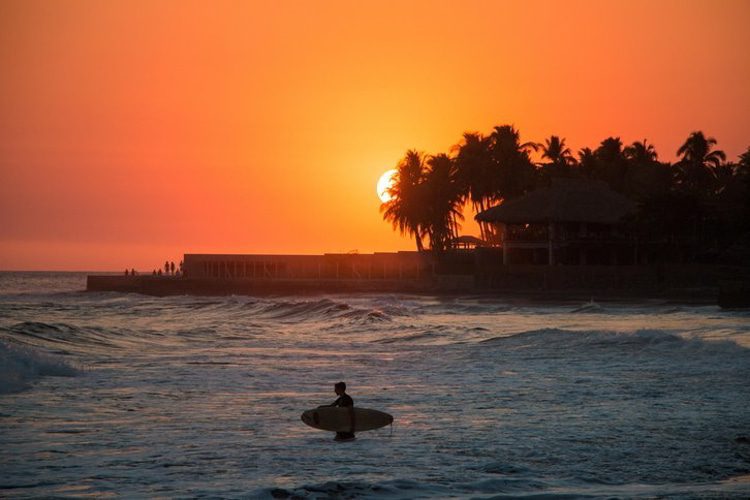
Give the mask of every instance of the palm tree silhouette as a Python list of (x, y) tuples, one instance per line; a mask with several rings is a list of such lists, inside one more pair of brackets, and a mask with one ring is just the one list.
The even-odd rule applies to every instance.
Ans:
[(627, 159), (640, 163), (644, 163), (657, 161), (658, 155), (653, 145), (648, 143), (646, 139), (642, 141), (636, 141), (624, 149), (624, 154)]
[[(465, 202), (470, 202), (475, 214), (488, 209), (487, 202), (492, 196), (491, 186), (487, 180), (492, 169), (493, 161), (490, 149), (490, 139), (476, 132), (464, 132), (462, 143), (453, 147), (456, 152), (455, 162), (457, 179)], [(482, 238), (485, 239), (487, 223), (480, 222), (479, 225)]]
[(597, 161), (593, 151), (589, 147), (584, 147), (578, 151), (578, 171), (581, 176), (588, 179), (595, 178), (595, 174), (597, 169)]
[(744, 190), (744, 202), (739, 203), (736, 212), (741, 214), (742, 222), (737, 226), (747, 233), (750, 233), (750, 146), (746, 151), (739, 156), (739, 160), (735, 167), (735, 176), (741, 184)]
[(539, 172), (542, 179), (542, 183), (548, 185), (552, 177), (569, 177), (572, 173), (571, 166), (575, 164), (575, 159), (572, 155), (571, 151), (565, 144), (565, 139), (554, 135), (545, 140), (545, 144), (541, 145), (542, 154), (542, 158), (549, 161), (541, 164)]
[(398, 229), (401, 234), (407, 234), (414, 237), (418, 252), (424, 249), (422, 238), (426, 234), (424, 221), (425, 221), (424, 170), (424, 155), (416, 150), (409, 150), (398, 164), (396, 168), (397, 172), (394, 177), (394, 181), (388, 192), (391, 197), (389, 201), (381, 204), (380, 208), (384, 220), (391, 222), (394, 229)]
[(716, 178), (716, 171), (726, 159), (725, 153), (721, 150), (711, 150), (718, 142), (712, 137), (706, 137), (701, 130), (691, 133), (683, 145), (678, 149), (677, 154), (683, 157), (676, 165), (675, 177), (678, 184), (684, 191), (704, 196), (709, 195), (714, 189), (714, 182)]
[(739, 160), (736, 165), (737, 174), (744, 177), (745, 176), (750, 175), (750, 147), (748, 147), (746, 151), (738, 156)]
[(495, 126), (490, 138), (490, 150), (494, 164), (488, 180), (491, 187), (490, 201), (497, 203), (507, 199), (511, 199), (524, 194), (533, 187), (535, 168), (530, 159), (530, 151), (538, 151), (539, 145), (533, 142), (520, 143), (520, 133), (511, 125)]
[(670, 171), (668, 167), (658, 161), (658, 155), (653, 145), (645, 139), (641, 141), (636, 141), (624, 148), (623, 154), (628, 163), (623, 191), (634, 199), (641, 200), (664, 193), (670, 188)]
[(691, 134), (683, 145), (678, 149), (677, 154), (683, 156), (682, 160), (691, 162), (700, 163), (717, 168), (722, 162), (726, 160), (726, 156), (724, 152), (720, 150), (711, 151), (712, 147), (717, 144), (717, 140), (711, 137), (706, 138), (702, 131), (696, 131)]
[(612, 189), (621, 192), (625, 192), (628, 166), (622, 147), (622, 142), (619, 137), (609, 137), (602, 141), (599, 146), (594, 152), (594, 156), (596, 160), (593, 175), (594, 178), (607, 182)]
[(463, 196), (462, 187), (458, 180), (458, 171), (455, 161), (446, 154), (438, 154), (428, 158), (426, 162), (428, 168), (425, 177), (424, 182), (426, 209), (425, 229), (429, 236), (431, 249), (438, 252), (445, 250), (451, 247), (460, 227), (458, 221), (464, 219), (461, 210)]

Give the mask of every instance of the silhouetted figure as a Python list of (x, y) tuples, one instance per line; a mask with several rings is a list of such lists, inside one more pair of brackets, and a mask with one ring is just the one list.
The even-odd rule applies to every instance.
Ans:
[(131, 271), (131, 276), (135, 276), (136, 274), (136, 272), (134, 268), (132, 268)]
[(165, 261), (164, 269), (164, 273), (168, 275), (169, 273), (169, 261)]
[(170, 271), (173, 276), (175, 273), (175, 264), (172, 260), (172, 262), (170, 262)]
[(162, 276), (162, 271), (160, 268), (158, 271), (158, 276)]
[(152, 275), (156, 276), (157, 274), (157, 272), (155, 268), (152, 273)]
[(179, 269), (181, 275), (184, 272), (183, 269), (184, 264), (182, 260), (179, 263)]
[(125, 269), (125, 276), (128, 276), (129, 274), (129, 270), (127, 269)]
[(337, 432), (335, 438), (337, 440), (350, 440), (355, 438), (354, 429), (355, 422), (354, 421), (353, 400), (346, 392), (346, 384), (343, 382), (337, 382), (334, 387), (335, 393), (339, 396), (336, 401), (329, 405), (321, 405), (324, 407), (345, 407), (350, 408), (351, 422), (351, 432)]

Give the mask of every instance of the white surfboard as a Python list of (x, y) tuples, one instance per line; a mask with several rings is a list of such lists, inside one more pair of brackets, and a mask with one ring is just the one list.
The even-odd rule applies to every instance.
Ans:
[[(322, 407), (305, 411), (301, 416), (301, 420), (309, 426), (317, 429), (335, 432), (350, 432), (352, 429), (351, 412), (350, 408), (344, 407)], [(393, 417), (389, 414), (377, 410), (354, 407), (354, 433), (377, 429), (393, 423)]]

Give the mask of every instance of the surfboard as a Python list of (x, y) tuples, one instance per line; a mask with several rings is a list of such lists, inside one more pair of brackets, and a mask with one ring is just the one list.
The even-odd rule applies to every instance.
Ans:
[[(351, 424), (350, 409), (345, 407), (322, 407), (305, 411), (301, 416), (301, 420), (309, 426), (317, 429), (335, 432), (349, 432), (351, 429)], [(377, 429), (393, 423), (393, 417), (389, 414), (377, 410), (354, 407), (354, 433)]]

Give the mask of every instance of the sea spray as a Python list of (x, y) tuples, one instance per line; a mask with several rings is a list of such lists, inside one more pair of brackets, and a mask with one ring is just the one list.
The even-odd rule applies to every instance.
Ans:
[(81, 370), (73, 366), (58, 356), (52, 355), (27, 346), (14, 345), (0, 341), (0, 394), (5, 394), (19, 392), (29, 388), (34, 381), (41, 377), (50, 376), (57, 376), (70, 377), (78, 375)]

